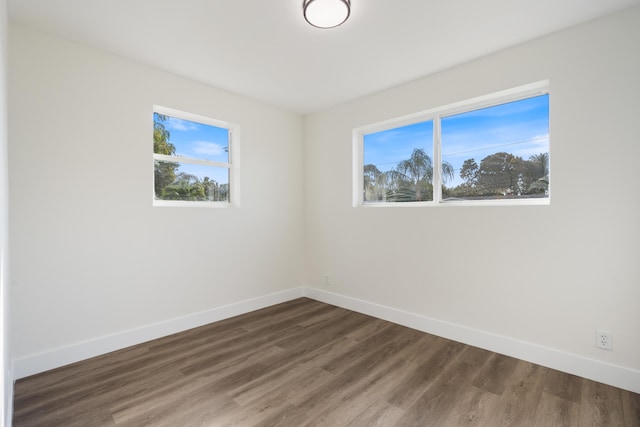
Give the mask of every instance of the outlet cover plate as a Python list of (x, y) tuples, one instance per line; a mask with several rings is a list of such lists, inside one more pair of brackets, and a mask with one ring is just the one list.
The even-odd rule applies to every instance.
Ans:
[(612, 351), (612, 335), (610, 332), (603, 330), (596, 330), (596, 347), (602, 349)]

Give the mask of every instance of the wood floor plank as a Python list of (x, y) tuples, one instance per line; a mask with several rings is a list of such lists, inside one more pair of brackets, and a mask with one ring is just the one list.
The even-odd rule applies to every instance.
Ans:
[[(337, 311), (337, 307), (314, 301), (312, 304), (293, 306), (287, 311), (281, 310), (278, 316), (271, 314), (254, 318), (251, 322), (242, 321), (242, 325), (243, 329), (250, 331), (264, 328), (281, 322), (286, 321), (292, 324), (296, 324), (303, 328), (308, 326), (308, 322), (312, 320), (316, 322), (320, 319), (331, 319), (335, 317)], [(348, 311), (341, 311), (347, 315)]]
[(624, 426), (624, 418), (622, 405), (621, 390), (604, 384), (593, 382), (586, 382), (583, 389), (581, 404), (581, 411), (580, 426)]
[(510, 376), (515, 369), (518, 363), (517, 359), (494, 353), (489, 359), (487, 364), (481, 368), (475, 376), (473, 381), (473, 385), (486, 391), (499, 395), (503, 394)]
[(499, 427), (521, 426), (525, 427), (534, 425), (536, 411), (539, 404), (544, 387), (544, 380), (546, 369), (540, 366), (523, 361), (518, 361), (517, 366), (508, 378), (507, 385), (492, 417), (487, 420), (488, 425)]
[(376, 348), (364, 357), (358, 353), (354, 355), (349, 367), (349, 375), (337, 375), (330, 381), (317, 388), (303, 400), (292, 400), (296, 408), (291, 414), (276, 414), (271, 418), (264, 421), (265, 425), (280, 423), (286, 416), (287, 422), (297, 426), (322, 424), (327, 425), (344, 425), (364, 410), (368, 403), (359, 399), (367, 389), (371, 390), (375, 383), (389, 371), (390, 367), (401, 352), (399, 347), (400, 343), (417, 337), (415, 331), (404, 328), (393, 339)]
[(275, 348), (272, 341), (287, 335), (300, 329), (296, 325), (288, 326), (283, 326), (280, 328), (276, 327), (269, 331), (252, 332), (243, 335), (236, 340), (213, 348), (207, 348), (207, 351), (202, 351), (182, 363), (180, 367), (180, 371), (187, 376), (199, 374), (206, 375), (214, 371), (218, 371), (228, 364), (237, 364), (242, 360), (247, 359), (258, 352), (264, 351), (265, 348)]
[(151, 410), (147, 408), (140, 408), (139, 412), (126, 420), (117, 422), (117, 426), (136, 427), (148, 426), (159, 427), (168, 427), (179, 426), (183, 427), (214, 425), (217, 417), (238, 410), (238, 406), (234, 401), (224, 394), (215, 392), (211, 385), (207, 385), (185, 394), (180, 395)]
[(635, 427), (640, 427), (640, 394), (636, 394), (632, 393), (622, 392), (622, 397), (623, 411), (624, 421), (625, 425)]
[(305, 354), (295, 353), (289, 354), (280, 358), (277, 363), (270, 364), (271, 371), (265, 375), (252, 381), (245, 383), (228, 393), (242, 406), (246, 405), (250, 402), (262, 397), (291, 380), (291, 378), (303, 378), (307, 372), (315, 367), (320, 366), (331, 358), (349, 352), (358, 344), (347, 337), (343, 337), (332, 342), (314, 351)]
[(472, 347), (465, 346), (457, 357), (445, 366), (442, 373), (428, 386), (415, 403), (408, 408), (405, 414), (398, 422), (402, 425), (420, 426), (427, 425), (440, 425), (455, 405), (458, 396), (470, 386), (473, 373), (486, 363), (491, 355), (488, 351)]
[(187, 378), (183, 376), (180, 380), (176, 380), (169, 384), (159, 386), (151, 390), (146, 393), (121, 399), (110, 406), (113, 418), (119, 424), (131, 423), (134, 419), (143, 417), (148, 413), (155, 413), (159, 412), (183, 396), (190, 395), (203, 389), (209, 382), (208, 378)]
[(353, 330), (346, 334), (348, 337), (358, 342), (366, 339), (375, 334), (381, 330), (387, 328), (390, 324), (390, 322), (381, 319), (373, 318), (368, 322), (361, 327)]
[(374, 400), (346, 426), (351, 427), (376, 427), (393, 426), (397, 425), (399, 419), (404, 415), (404, 411), (385, 401)]
[(543, 392), (540, 399), (534, 419), (534, 425), (541, 427), (580, 427), (580, 405), (568, 399), (563, 398), (544, 392)]
[(499, 401), (500, 397), (495, 394), (471, 385), (458, 395), (453, 405), (441, 422), (441, 426), (449, 426), (456, 427), (485, 425), (490, 426), (490, 421)]
[[(304, 424), (317, 426), (326, 425), (344, 425), (354, 422), (370, 406), (372, 401), (381, 400), (391, 392), (398, 382), (406, 379), (404, 371), (409, 356), (423, 345), (422, 337), (414, 331), (405, 328), (387, 343), (377, 345), (377, 350), (355, 360), (345, 372), (356, 372), (355, 381), (335, 394), (333, 404), (325, 406), (324, 410), (318, 411), (314, 419)], [(404, 413), (404, 410), (392, 411), (395, 415)], [(340, 377), (345, 376), (344, 372), (336, 375)]]
[(422, 360), (418, 360), (414, 366), (409, 365), (410, 374), (407, 379), (402, 383), (397, 384), (391, 396), (387, 397), (389, 402), (403, 409), (409, 409), (420, 396), (442, 373), (445, 367), (453, 360), (459, 356), (466, 346), (462, 344), (450, 341), (437, 341), (434, 345), (434, 352), (429, 355)]
[(582, 399), (582, 391), (583, 379), (577, 376), (555, 370), (549, 369), (546, 372), (544, 392), (566, 400), (579, 404)]
[[(28, 377), (28, 381), (18, 381), (15, 385), (15, 402), (18, 406), (22, 404), (22, 399), (33, 399), (38, 397), (32, 390), (45, 390), (49, 392), (55, 393), (63, 391), (67, 388), (67, 382), (71, 381), (75, 382), (84, 376), (94, 377), (102, 372), (112, 371), (122, 369), (126, 369), (127, 364), (131, 361), (145, 356), (149, 350), (144, 346), (135, 346), (83, 361), (65, 366)], [(23, 393), (21, 388), (27, 386), (31, 393)]]
[(303, 348), (309, 350), (321, 347), (333, 340), (344, 335), (353, 329), (371, 320), (370, 317), (357, 313), (344, 310), (336, 310), (335, 317), (326, 319), (320, 322), (315, 322), (309, 325), (304, 322), (299, 325), (303, 328), (296, 333), (277, 341), (275, 345), (279, 346), (290, 351), (295, 351)]
[[(118, 402), (114, 402), (111, 406), (112, 411), (116, 420), (128, 419), (133, 414), (137, 413), (139, 407), (156, 408), (161, 406), (168, 402), (174, 401), (183, 395), (194, 393), (194, 390), (203, 390), (206, 386), (235, 372), (244, 367), (244, 363), (252, 364), (258, 362), (265, 353), (251, 353), (250, 355), (234, 364), (230, 363), (215, 367), (206, 375), (201, 375), (187, 376), (183, 374), (178, 369), (174, 369), (174, 372), (178, 373), (180, 377), (169, 383), (158, 385), (134, 396), (124, 396)], [(275, 351), (280, 352), (281, 350), (272, 346)]]
[[(411, 331), (406, 328), (396, 325), (388, 324), (386, 327), (379, 330), (367, 339), (362, 341), (361, 345), (356, 346), (353, 351), (347, 352), (335, 357), (322, 366), (323, 368), (335, 374), (342, 372), (348, 369), (353, 365), (359, 362), (361, 359), (370, 355), (373, 348), (378, 350), (396, 341), (400, 337), (404, 331)], [(413, 337), (406, 337), (410, 339)]]
[(335, 379), (334, 375), (320, 368), (313, 368), (307, 370), (303, 376), (290, 378), (262, 398), (255, 399), (246, 405), (242, 407), (242, 411), (221, 420), (221, 425), (234, 425), (247, 426), (268, 425), (272, 426), (279, 425), (296, 425), (294, 424), (284, 424), (286, 420), (290, 420), (294, 418), (299, 410), (297, 405), (307, 400), (313, 394)]
[(304, 298), (295, 300), (217, 322), (20, 380), (16, 383), (14, 393), (14, 426), (140, 427), (197, 426), (431, 426), (633, 426), (640, 427), (640, 395), (407, 328), (362, 314)]
[(65, 389), (61, 392), (59, 386), (55, 385), (51, 390), (43, 389), (36, 391), (36, 397), (31, 399), (28, 404), (23, 403), (14, 408), (16, 416), (37, 411), (48, 413), (59, 407), (61, 402), (64, 402), (65, 410), (70, 413), (80, 411), (80, 408), (91, 407), (94, 402), (108, 406), (110, 402), (125, 398), (131, 394), (137, 394), (139, 389), (156, 386), (156, 383), (168, 382), (173, 383), (180, 374), (174, 371), (163, 369), (167, 364), (151, 365), (141, 367), (136, 364), (136, 368), (121, 371), (108, 377), (102, 374), (94, 378), (82, 376), (76, 381), (68, 380)]

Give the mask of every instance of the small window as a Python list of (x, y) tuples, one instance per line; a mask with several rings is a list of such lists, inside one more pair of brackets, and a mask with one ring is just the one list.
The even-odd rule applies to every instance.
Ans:
[(174, 205), (189, 206), (201, 205), (216, 206), (230, 205), (232, 201), (237, 205), (234, 177), (237, 160), (233, 128), (230, 124), (161, 107), (154, 107), (153, 157), (154, 161), (154, 206), (170, 206)]
[(515, 89), (355, 130), (354, 135), (354, 205), (372, 205), (402, 203), (411, 204), (548, 204), (550, 195), (549, 146), (549, 105), (548, 82), (543, 82)]

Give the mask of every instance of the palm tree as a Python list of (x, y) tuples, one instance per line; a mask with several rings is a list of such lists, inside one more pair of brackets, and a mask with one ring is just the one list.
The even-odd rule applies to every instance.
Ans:
[(543, 177), (549, 174), (549, 152), (544, 152), (546, 153), (542, 153), (530, 156), (529, 161), (535, 165), (536, 171), (539, 177)]
[(531, 184), (528, 189), (528, 192), (538, 192), (548, 194), (549, 183), (549, 179), (548, 174), (547, 176), (540, 178)]
[[(396, 168), (396, 172), (403, 176), (411, 185), (415, 192), (415, 201), (423, 201), (423, 191), (431, 192), (433, 185), (433, 162), (429, 155), (422, 149), (417, 148), (413, 150), (409, 159), (399, 162)], [(442, 162), (441, 174), (443, 182), (454, 177), (454, 168), (449, 162)]]
[(368, 164), (364, 165), (363, 172), (363, 179), (364, 201), (372, 201), (381, 200), (380, 194), (382, 194), (385, 186), (381, 182), (382, 173), (374, 164)]
[(548, 194), (549, 186), (549, 153), (547, 152), (530, 156), (529, 161), (533, 166), (534, 178), (538, 178), (531, 183), (527, 190), (529, 192), (536, 192)]

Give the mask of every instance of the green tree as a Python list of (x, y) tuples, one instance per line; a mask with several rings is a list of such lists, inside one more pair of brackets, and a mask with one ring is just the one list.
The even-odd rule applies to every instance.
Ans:
[[(414, 149), (409, 159), (399, 162), (394, 169), (382, 172), (373, 164), (364, 165), (363, 173), (364, 201), (381, 201), (385, 200), (396, 202), (424, 201), (433, 199), (433, 165), (432, 160), (423, 149)], [(447, 162), (442, 162), (442, 176), (444, 182), (454, 177), (454, 168)]]
[[(176, 172), (179, 167), (178, 163), (163, 162), (155, 160), (154, 165), (154, 186), (156, 197), (160, 199), (166, 199), (165, 191), (166, 187), (173, 183), (176, 178)], [(176, 150), (175, 145), (170, 142), (170, 133), (166, 128), (165, 124), (167, 116), (158, 114), (154, 114), (154, 153), (166, 155), (174, 155)]]
[(507, 195), (520, 194), (524, 192), (521, 186), (523, 167), (523, 159), (512, 154), (504, 152), (499, 152), (485, 157), (481, 162), (479, 167), (477, 184), (483, 194), (488, 195)]
[(227, 183), (225, 184), (220, 184), (219, 187), (219, 193), (217, 201), (228, 201), (229, 199), (229, 184)]
[(166, 129), (165, 124), (168, 116), (157, 114), (157, 112), (154, 116), (154, 153), (159, 154), (170, 155), (174, 155), (176, 149), (174, 144), (170, 143), (170, 132)]
[(542, 153), (530, 156), (529, 161), (533, 164), (535, 173), (540, 177), (543, 177), (549, 174), (549, 152), (544, 152), (546, 153)]
[(530, 166), (531, 178), (527, 189), (529, 193), (547, 193), (549, 185), (549, 153), (545, 152), (530, 157), (528, 162)]
[(216, 181), (209, 178), (205, 176), (202, 183), (204, 187), (205, 193), (205, 200), (212, 201), (224, 201), (228, 200), (228, 184), (220, 184)]
[(465, 181), (464, 185), (471, 188), (477, 186), (479, 167), (475, 160), (476, 159), (471, 158), (464, 161), (459, 174), (461, 178)]
[(206, 193), (204, 184), (197, 178), (199, 177), (183, 172), (178, 172), (175, 181), (163, 189), (163, 195), (165, 200), (175, 200), (198, 201), (206, 200)]
[[(415, 201), (433, 200), (433, 162), (429, 155), (422, 149), (414, 149), (409, 159), (404, 160), (398, 163), (395, 171), (403, 178), (405, 184), (409, 184), (411, 189), (414, 191)], [(454, 177), (454, 170), (452, 165), (447, 162), (442, 162), (442, 177), (443, 183)], [(404, 185), (398, 190), (409, 190)]]
[(383, 174), (374, 164), (366, 164), (363, 169), (363, 180), (364, 200), (371, 201), (382, 200), (382, 195), (385, 184), (383, 181)]

